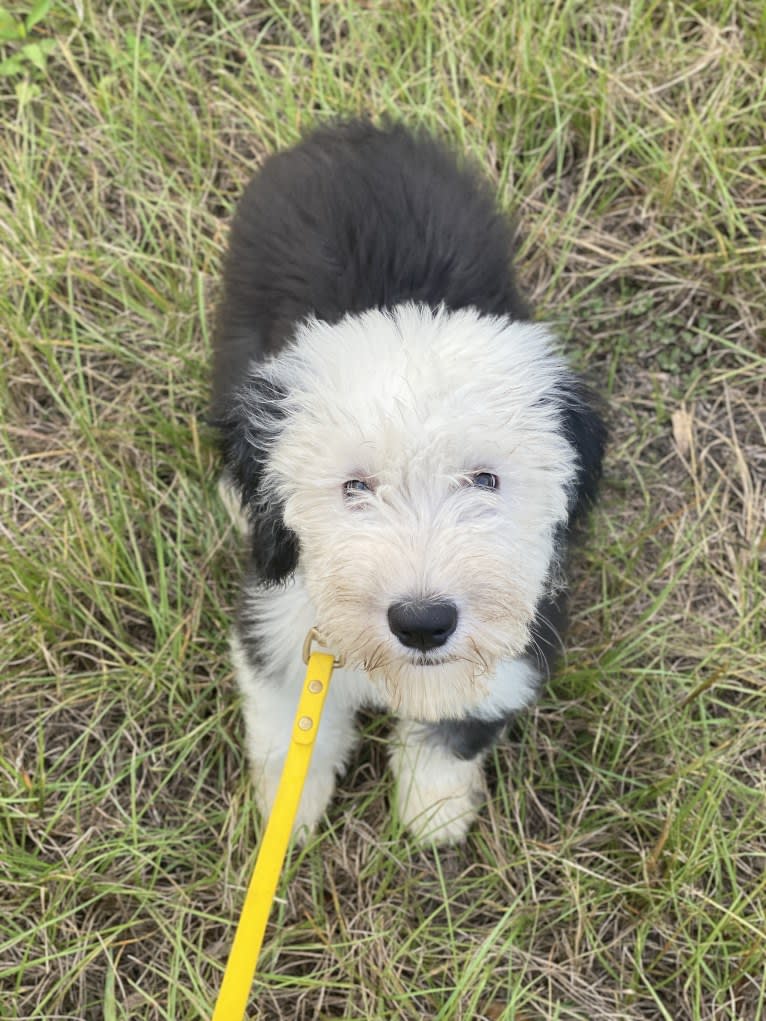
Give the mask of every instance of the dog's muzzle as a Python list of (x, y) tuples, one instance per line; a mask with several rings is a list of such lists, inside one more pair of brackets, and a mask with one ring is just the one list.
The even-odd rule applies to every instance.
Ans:
[(440, 601), (403, 602), (391, 604), (388, 610), (388, 622), (391, 631), (405, 647), (420, 650), (424, 652), (444, 645), (456, 629), (458, 617), (457, 607), (453, 603)]

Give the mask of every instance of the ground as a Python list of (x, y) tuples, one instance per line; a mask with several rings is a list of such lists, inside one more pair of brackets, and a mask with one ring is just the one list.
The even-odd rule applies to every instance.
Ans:
[(229, 216), (241, 188), (264, 154), (294, 141), (302, 129), (335, 114), (388, 115), (430, 127), (480, 164), (519, 225), (519, 274), (541, 317), (554, 321), (567, 347), (609, 400), (612, 439), (602, 500), (574, 562), (574, 616), (566, 661), (536, 708), (518, 720), (490, 763), (490, 799), (464, 848), (420, 851), (390, 819), (385, 720), (367, 719), (368, 740), (347, 774), (327, 822), (307, 848), (292, 853), (268, 931), (249, 1013), (252, 1019), (756, 1020), (766, 1014), (766, 745), (763, 554), (765, 442), (766, 23), (759, 0), (585, 4), (572, 0), (360, 2), (38, 3), (0, 14), (0, 321), (3, 416), (0, 689), (0, 1018), (193, 1020), (210, 1014), (253, 859), (258, 834), (242, 747), (242, 725), (227, 652), (227, 623), (235, 597), (240, 547), (215, 494), (216, 461), (204, 420), (210, 331)]

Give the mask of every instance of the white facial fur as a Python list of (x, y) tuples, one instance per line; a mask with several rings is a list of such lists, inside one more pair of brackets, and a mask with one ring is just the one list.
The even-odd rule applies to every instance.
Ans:
[[(451, 312), (411, 304), (348, 316), (334, 326), (312, 320), (299, 328), (293, 345), (257, 371), (285, 392), (284, 413), (269, 455), (265, 485), (284, 505), (285, 524), (300, 537), (299, 576), (315, 606), (317, 626), (329, 646), (345, 655), (350, 666), (364, 669), (391, 710), (410, 718), (432, 720), (462, 715), (487, 695), (487, 681), (499, 663), (522, 653), (534, 608), (554, 567), (554, 527), (566, 519), (568, 495), (576, 465), (574, 451), (563, 434), (555, 394), (568, 373), (546, 326), (483, 316), (472, 310)], [(402, 645), (389, 629), (386, 612), (393, 602), (437, 597), (455, 603), (459, 613), (457, 629), (445, 645), (424, 655)], [(467, 485), (470, 473), (488, 471), (500, 479), (497, 491)], [(372, 491), (344, 498), (343, 483), (351, 479), (366, 479)]]

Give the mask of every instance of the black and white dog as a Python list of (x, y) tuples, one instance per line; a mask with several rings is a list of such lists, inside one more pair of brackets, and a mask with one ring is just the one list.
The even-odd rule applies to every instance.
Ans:
[(548, 327), (531, 322), (511, 270), (512, 233), (485, 186), (436, 142), (399, 127), (353, 122), (317, 130), (292, 149), (267, 159), (240, 201), (232, 226), (216, 345), (213, 413), (227, 462), (220, 489), (233, 517), (248, 538), (249, 560), (232, 646), (259, 806), (268, 814), (278, 784), (302, 678), (301, 649), (307, 631), (315, 625), (328, 649), (346, 660), (333, 679), (296, 825), (312, 830), (324, 812), (355, 741), (354, 713), (361, 706), (381, 707), (399, 718), (391, 756), (400, 819), (421, 840), (444, 843), (462, 840), (475, 816), (483, 785), (483, 757), (511, 714), (530, 703), (554, 661), (564, 618), (564, 561), (572, 524), (590, 504), (600, 473), (606, 431), (586, 388), (567, 366)]

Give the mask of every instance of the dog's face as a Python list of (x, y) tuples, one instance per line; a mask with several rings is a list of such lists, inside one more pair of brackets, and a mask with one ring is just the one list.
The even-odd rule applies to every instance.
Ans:
[[(294, 344), (258, 370), (241, 392), (238, 415), (244, 420), (237, 454), (258, 467), (238, 470), (263, 562), (295, 565), (317, 609), (317, 626), (328, 646), (368, 673), (393, 711), (422, 720), (460, 716), (482, 699), (486, 679), (499, 660), (519, 655), (527, 645), (534, 609), (555, 566), (556, 533), (571, 511), (579, 458), (565, 420), (572, 376), (552, 349), (545, 327), (484, 317), (470, 310), (451, 313), (408, 305), (387, 313), (372, 311), (329, 325), (312, 321), (299, 328)], [(279, 547), (291, 542), (292, 556)]]

